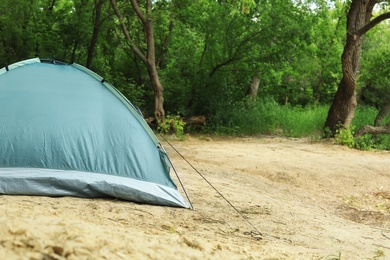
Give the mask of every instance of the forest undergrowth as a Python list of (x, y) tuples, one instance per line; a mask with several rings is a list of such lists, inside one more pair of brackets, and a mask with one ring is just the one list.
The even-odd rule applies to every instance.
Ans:
[[(312, 105), (304, 107), (300, 106), (281, 105), (271, 99), (253, 101), (246, 101), (232, 105), (227, 109), (223, 109), (210, 118), (208, 118), (207, 126), (202, 129), (203, 132), (216, 135), (250, 136), (263, 134), (266, 135), (274, 135), (299, 138), (308, 137), (314, 140), (320, 140), (324, 138), (330, 138), (330, 136), (324, 127), (324, 123), (329, 109), (329, 105)], [(372, 125), (378, 112), (377, 108), (359, 105), (355, 113), (355, 117), (350, 128), (338, 131), (334, 139), (336, 143), (358, 149), (363, 150), (379, 149), (380, 150), (390, 150), (390, 135), (371, 135), (367, 134), (357, 138), (353, 136), (354, 132), (364, 125)], [(382, 122), (388, 122), (390, 118), (389, 114)]]

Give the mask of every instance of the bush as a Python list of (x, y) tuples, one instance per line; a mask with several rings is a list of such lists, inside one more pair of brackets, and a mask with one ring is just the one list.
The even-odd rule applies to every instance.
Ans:
[(157, 130), (161, 133), (165, 134), (172, 133), (181, 140), (185, 140), (184, 130), (185, 122), (181, 119), (179, 115), (167, 115), (165, 121), (163, 122), (159, 122)]
[(338, 144), (343, 145), (345, 145), (351, 148), (353, 148), (355, 147), (354, 132), (354, 127), (351, 127), (346, 129), (342, 128), (338, 129), (336, 132), (335, 136), (335, 140)]

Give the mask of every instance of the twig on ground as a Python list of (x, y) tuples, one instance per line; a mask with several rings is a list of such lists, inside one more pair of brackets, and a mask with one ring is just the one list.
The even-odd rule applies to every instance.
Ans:
[(385, 246), (378, 244), (372, 244), (375, 246), (384, 248), (389, 249), (390, 249), (390, 247)]
[(390, 239), (389, 235), (388, 237), (382, 230), (381, 234), (388, 239)]

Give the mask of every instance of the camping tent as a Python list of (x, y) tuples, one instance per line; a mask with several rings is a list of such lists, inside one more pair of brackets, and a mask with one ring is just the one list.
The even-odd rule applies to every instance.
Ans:
[(50, 60), (41, 60), (37, 58), (19, 62), (0, 69), (0, 194), (10, 194), (91, 197), (113, 197), (143, 203), (182, 207), (189, 207), (170, 177), (170, 161), (155, 135), (144, 120), (138, 109), (134, 106), (109, 83), (93, 72), (78, 64), (66, 64)]

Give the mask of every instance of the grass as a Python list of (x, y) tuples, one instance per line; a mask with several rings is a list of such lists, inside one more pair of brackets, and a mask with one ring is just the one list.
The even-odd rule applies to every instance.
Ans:
[(285, 106), (280, 105), (271, 99), (257, 101), (252, 103), (248, 102), (239, 103), (232, 106), (227, 110), (222, 113), (217, 113), (215, 117), (211, 118), (212, 123), (216, 133), (238, 134), (245, 135), (268, 134), (275, 134), (292, 137), (301, 137), (315, 135), (321, 135), (323, 126), (327, 115), (328, 107), (324, 106), (299, 107)]
[[(232, 105), (222, 111), (216, 113), (213, 117), (209, 118), (211, 128), (214, 134), (243, 135), (256, 135), (261, 134), (278, 135), (290, 137), (309, 137), (316, 139), (323, 137), (323, 127), (327, 116), (329, 105), (314, 105), (305, 107), (285, 105), (281, 105), (271, 99), (261, 99), (255, 102), (246, 101)], [(390, 135), (380, 135), (373, 137), (370, 135), (366, 135), (360, 138), (352, 140), (352, 147), (363, 150), (368, 150), (373, 148), (390, 150)], [(355, 117), (350, 131), (357, 130), (362, 126), (367, 124), (372, 125), (378, 112), (376, 108), (370, 107), (359, 106), (355, 113)], [(382, 121), (387, 123), (390, 119), (390, 115)]]

